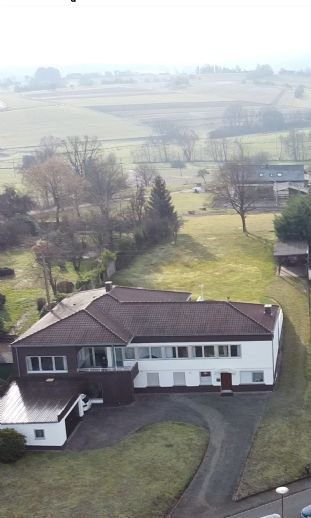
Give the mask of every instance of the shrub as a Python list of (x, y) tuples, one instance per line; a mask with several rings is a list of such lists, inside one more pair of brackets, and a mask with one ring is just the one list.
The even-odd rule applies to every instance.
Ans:
[(13, 429), (6, 428), (1, 430), (0, 431), (0, 462), (7, 463), (15, 462), (23, 456), (25, 451), (25, 447), (26, 441), (24, 436)]
[(6, 301), (6, 297), (5, 295), (0, 293), (0, 309), (3, 309), (4, 306)]
[(72, 293), (74, 290), (74, 284), (70, 281), (65, 280), (57, 283), (57, 291), (61, 293)]
[(0, 277), (3, 277), (15, 275), (15, 273), (14, 269), (7, 267), (4, 267), (0, 268)]
[(36, 299), (37, 308), (38, 312), (42, 312), (41, 311), (46, 304), (46, 299), (44, 297), (40, 297)]

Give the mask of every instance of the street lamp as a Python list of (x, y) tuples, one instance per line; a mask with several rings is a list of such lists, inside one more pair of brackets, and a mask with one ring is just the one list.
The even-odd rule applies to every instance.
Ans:
[(277, 494), (281, 495), (281, 518), (284, 518), (284, 497), (289, 491), (290, 490), (286, 487), (282, 486), (281, 487), (277, 487), (275, 491), (276, 491)]

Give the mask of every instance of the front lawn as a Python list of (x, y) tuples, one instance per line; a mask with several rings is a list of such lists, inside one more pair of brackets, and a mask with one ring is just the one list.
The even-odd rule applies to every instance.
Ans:
[(207, 446), (208, 438), (207, 432), (203, 428), (183, 423), (165, 422), (146, 427), (130, 436), (114, 447), (80, 452), (29, 453), (14, 465), (1, 465), (0, 515), (4, 517), (25, 518), (44, 518), (72, 517), (79, 518), (149, 518), (162, 517), (173, 505), (195, 472), (201, 461)]

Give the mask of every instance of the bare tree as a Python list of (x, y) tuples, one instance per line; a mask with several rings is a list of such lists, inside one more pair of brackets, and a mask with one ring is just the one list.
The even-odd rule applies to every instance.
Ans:
[(218, 139), (214, 139), (210, 138), (208, 142), (208, 147), (209, 153), (212, 158), (215, 162), (226, 162), (228, 159), (228, 142), (226, 138)]
[(149, 187), (153, 180), (157, 175), (157, 170), (155, 167), (148, 164), (141, 164), (135, 168), (136, 178), (138, 184), (142, 184), (145, 188)]
[(112, 247), (113, 242), (111, 220), (111, 211), (114, 197), (127, 187), (127, 178), (123, 171), (122, 165), (116, 159), (115, 155), (111, 154), (104, 159), (100, 159), (89, 161), (86, 170), (86, 176), (88, 184), (88, 190), (93, 204), (98, 207), (105, 221), (107, 231), (109, 235), (109, 243)]
[(100, 143), (96, 137), (91, 137), (87, 136), (82, 137), (76, 136), (68, 137), (63, 143), (66, 152), (66, 156), (74, 171), (78, 176), (85, 177), (86, 175), (86, 169), (88, 162), (94, 160), (98, 157), (101, 147)]
[(200, 169), (197, 173), (197, 177), (203, 180), (203, 181), (206, 186), (207, 181), (207, 177), (211, 174), (210, 173), (207, 169), (203, 168), (204, 169)]
[(175, 138), (177, 143), (180, 147), (182, 151), (184, 160), (190, 162), (193, 160), (194, 150), (195, 150), (195, 146), (199, 138), (196, 132), (189, 128), (181, 128), (176, 131), (176, 136)]
[(224, 112), (223, 117), (224, 123), (229, 126), (232, 127), (239, 127), (245, 124), (246, 115), (245, 110), (242, 103), (237, 102), (229, 105)]
[(142, 221), (144, 213), (145, 206), (146, 200), (145, 193), (145, 189), (143, 185), (137, 185), (135, 192), (131, 196), (129, 202), (130, 214), (130, 218), (135, 225), (140, 225)]
[(158, 149), (161, 162), (169, 162), (169, 146), (175, 141), (177, 133), (177, 129), (174, 123), (168, 120), (163, 119), (156, 121), (152, 123), (152, 127), (154, 132), (154, 136), (152, 138), (152, 144)]
[(285, 137), (281, 136), (280, 138), (281, 142), (281, 149), (285, 149), (288, 157), (293, 160), (297, 161), (305, 159), (305, 140), (306, 140), (304, 132), (300, 132), (293, 129)]
[(56, 213), (55, 217), (57, 226), (60, 222), (60, 212), (63, 208), (66, 200), (68, 200), (68, 193), (73, 175), (72, 170), (68, 163), (58, 156), (53, 156), (45, 161), (37, 164), (23, 172), (23, 177), (26, 184), (42, 198), (55, 206)]
[(256, 199), (256, 190), (257, 189), (247, 184), (247, 179), (253, 167), (249, 159), (242, 156), (224, 164), (220, 169), (212, 185), (211, 190), (215, 195), (220, 197), (230, 204), (235, 211), (241, 217), (243, 232), (247, 233), (246, 219), (247, 215), (254, 207), (254, 203)]

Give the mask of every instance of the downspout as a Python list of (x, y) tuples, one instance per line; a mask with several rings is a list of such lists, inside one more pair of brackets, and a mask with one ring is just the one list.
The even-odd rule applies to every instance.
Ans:
[(15, 352), (17, 366), (18, 372), (18, 377), (22, 377), (20, 375), (20, 366), (19, 362), (18, 349), (17, 351), (16, 347), (13, 347), (13, 349)]

